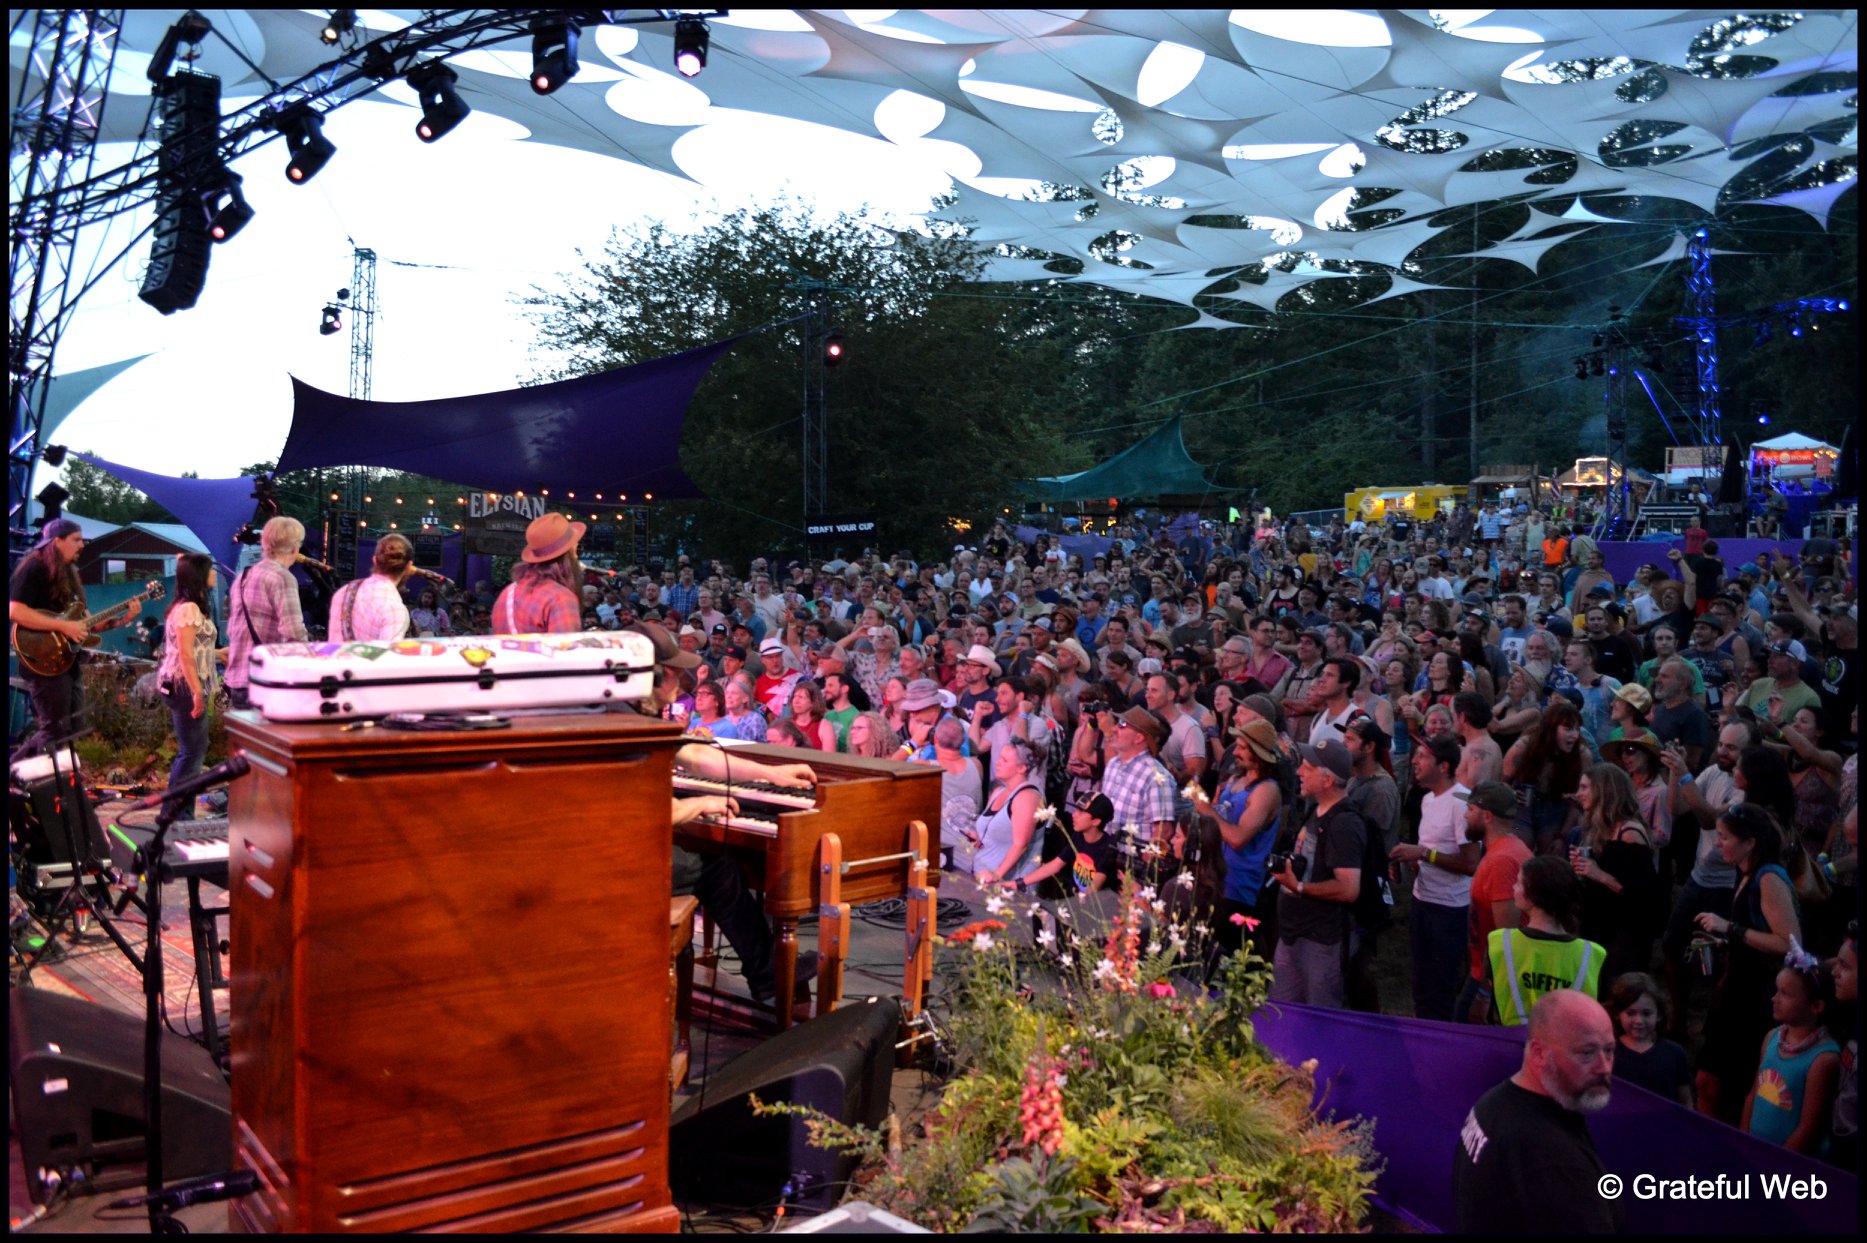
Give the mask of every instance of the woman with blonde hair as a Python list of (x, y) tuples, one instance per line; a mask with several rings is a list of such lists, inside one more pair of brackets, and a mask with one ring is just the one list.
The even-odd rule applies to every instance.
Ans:
[(880, 712), (869, 711), (858, 714), (849, 725), (847, 753), (873, 758), (888, 758), (900, 747), (900, 737), (889, 725), (885, 717)]

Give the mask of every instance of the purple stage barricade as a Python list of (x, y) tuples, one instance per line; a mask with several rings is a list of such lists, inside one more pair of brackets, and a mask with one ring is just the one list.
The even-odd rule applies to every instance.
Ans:
[[(1455, 1219), (1451, 1179), (1458, 1133), (1473, 1102), (1521, 1067), (1523, 1028), (1480, 1027), (1284, 1004), (1268, 1004), (1255, 1019), (1259, 1040), (1287, 1062), (1317, 1059), (1318, 1107), (1339, 1117), (1359, 1115), (1375, 1122), (1374, 1142), (1386, 1165), (1375, 1190), (1383, 1207), (1425, 1229), (1451, 1230)], [(1670, 1101), (1617, 1080), (1610, 1106), (1589, 1123), (1606, 1168), (1622, 1178), (1626, 1226), (1629, 1233), (1779, 1234), (1852, 1233), (1859, 1222), (1859, 1185), (1855, 1175), (1767, 1144)], [(1730, 1187), (1742, 1176), (1749, 1179), (1745, 1198), (1643, 1198), (1644, 1180), (1714, 1180), (1722, 1174)], [(1814, 1179), (1825, 1192), (1820, 1199), (1767, 1195), (1764, 1178)]]
[[(1671, 548), (1685, 548), (1683, 539), (1629, 542), (1603, 541), (1598, 546), (1604, 555), (1606, 569), (1617, 584), (1629, 583), (1640, 565), (1655, 564), (1667, 569), (1672, 578), (1680, 576), (1666, 555)], [(1805, 540), (1799, 539), (1765, 540), (1764, 539), (1717, 539), (1719, 559), (1725, 564), (1727, 576), (1734, 576), (1738, 567), (1752, 561), (1766, 568), (1771, 554), (1778, 551), (1797, 559)]]

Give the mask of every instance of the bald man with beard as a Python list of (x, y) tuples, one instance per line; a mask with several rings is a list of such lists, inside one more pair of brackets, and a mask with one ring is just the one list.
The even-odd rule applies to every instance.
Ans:
[(1602, 1197), (1598, 1184), (1606, 1172), (1584, 1118), (1605, 1108), (1610, 1098), (1616, 1036), (1606, 1010), (1584, 991), (1559, 988), (1542, 996), (1532, 1008), (1521, 1069), (1479, 1098), (1460, 1129), (1454, 1174), (1457, 1233), (1613, 1235), (1622, 1229), (1624, 1218), (1619, 1200)]

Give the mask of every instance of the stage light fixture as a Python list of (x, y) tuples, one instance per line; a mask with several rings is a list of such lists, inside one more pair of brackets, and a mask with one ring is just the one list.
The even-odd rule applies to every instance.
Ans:
[(1575, 378), (1579, 381), (1586, 381), (1588, 377), (1588, 370), (1586, 358), (1578, 357), (1573, 360), (1573, 365), (1575, 369)]
[(341, 307), (334, 303), (327, 303), (322, 310), (322, 318), (319, 332), (323, 335), (333, 335), (342, 330)]
[(286, 169), (288, 179), (301, 185), (313, 178), (336, 152), (335, 146), (323, 136), (321, 118), (304, 100), (280, 110), (272, 119), (271, 127), (285, 136), (291, 156)]
[(1603, 359), (1597, 355), (1591, 361), (1591, 374), (1597, 378), (1604, 376), (1605, 372), (1605, 367)]
[(705, 20), (699, 16), (688, 15), (680, 18), (676, 23), (674, 37), (674, 65), (683, 77), (694, 78), (702, 72), (706, 65), (710, 42), (710, 30)]
[(579, 27), (576, 21), (560, 16), (538, 18), (532, 23), (533, 41), (533, 65), (530, 80), (535, 94), (546, 95), (553, 93), (576, 75), (579, 69), (578, 52)]
[(43, 520), (48, 523), (59, 518), (62, 514), (62, 506), (70, 497), (69, 491), (55, 481), (46, 485), (37, 495), (35, 499), (43, 506)]
[(458, 74), (443, 63), (436, 61), (412, 68), (407, 75), (407, 83), (416, 92), (423, 115), (416, 128), (417, 138), (426, 143), (432, 143), (452, 131), (472, 111), (455, 89)]
[(255, 212), (245, 200), (241, 188), (244, 178), (223, 167), (200, 191), (203, 210), (207, 217), (211, 237), (217, 243), (232, 239), (253, 217)]
[(357, 9), (332, 9), (329, 20), (320, 32), (321, 41), (329, 45), (335, 45), (345, 35), (351, 32), (357, 24)]
[(68, 450), (66, 446), (55, 444), (46, 446), (40, 454), (45, 463), (55, 468), (61, 467), (66, 459)]
[(845, 341), (840, 329), (832, 328), (825, 338), (823, 350), (823, 366), (828, 367), (837, 367), (842, 361), (845, 354)]

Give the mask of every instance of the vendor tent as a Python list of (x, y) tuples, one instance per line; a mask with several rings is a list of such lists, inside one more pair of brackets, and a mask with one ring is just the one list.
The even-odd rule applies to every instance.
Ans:
[(1147, 437), (1097, 466), (1073, 474), (1025, 480), (1025, 493), (1035, 499), (1052, 502), (1200, 495), (1217, 490), (1204, 477), (1203, 468), (1190, 457), (1184, 445), (1180, 418), (1176, 416)]

